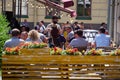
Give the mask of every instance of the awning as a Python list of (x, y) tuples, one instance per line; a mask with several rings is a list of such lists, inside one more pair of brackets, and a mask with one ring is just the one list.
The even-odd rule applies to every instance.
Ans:
[(68, 8), (64, 8), (64, 6), (62, 6), (53, 2), (52, 2), (48, 0), (35, 0), (47, 6), (49, 6), (56, 9), (70, 14), (71, 17), (75, 17), (76, 15), (76, 11), (73, 10)]

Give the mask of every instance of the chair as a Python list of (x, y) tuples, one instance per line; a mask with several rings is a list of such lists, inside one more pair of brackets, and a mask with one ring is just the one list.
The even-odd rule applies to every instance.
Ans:
[(98, 47), (95, 49), (101, 49), (105, 52), (111, 52), (111, 51), (116, 49), (116, 48), (108, 46), (109, 47)]

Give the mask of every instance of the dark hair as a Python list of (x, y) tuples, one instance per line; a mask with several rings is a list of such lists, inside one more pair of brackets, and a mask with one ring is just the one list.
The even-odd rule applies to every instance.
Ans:
[(26, 31), (29, 32), (30, 30), (30, 28), (28, 27), (26, 27)]
[(44, 21), (43, 20), (39, 22), (43, 23), (41, 24), (44, 24)]
[(71, 22), (67, 21), (66, 24), (69, 24)]
[(84, 22), (79, 23), (82, 25), (84, 25)]
[(72, 29), (72, 27), (71, 26), (67, 26), (64, 28)]
[(74, 22), (75, 25), (79, 24), (77, 23), (79, 22)]
[(27, 27), (23, 25), (22, 24), (21, 28), (23, 27)]
[(13, 37), (14, 36), (18, 36), (20, 34), (20, 30), (19, 30), (16, 28), (14, 28), (11, 33)]
[(84, 36), (83, 35), (83, 30), (79, 29), (77, 30), (76, 31), (75, 29), (74, 34), (76, 34), (80, 37)]
[(102, 33), (105, 33), (105, 28), (101, 27), (100, 27), (99, 31)]
[(25, 28), (25, 31), (29, 32), (30, 28), (23, 25), (23, 26), (20, 27), (22, 28), (20, 29)]
[(104, 21), (103, 23), (102, 21), (101, 26), (105, 25)]
[(58, 17), (57, 16), (53, 16), (52, 19), (58, 19)]

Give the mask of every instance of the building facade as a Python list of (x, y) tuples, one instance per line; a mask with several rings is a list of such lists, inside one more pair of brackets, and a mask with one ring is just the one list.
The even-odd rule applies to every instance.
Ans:
[[(41, 20), (45, 21), (46, 23), (50, 23), (51, 21), (50, 16), (53, 15), (58, 15), (60, 17), (59, 22), (60, 23), (64, 23), (68, 21), (72, 23), (76, 21), (80, 22), (84, 22), (86, 24), (87, 28), (94, 28), (98, 29), (99, 28), (99, 24), (101, 24), (103, 22), (108, 23), (108, 1), (110, 0), (73, 0), (74, 2), (74, 6), (70, 7), (69, 8), (76, 11), (77, 15), (78, 16), (74, 17), (71, 18), (69, 14), (65, 12), (61, 11), (58, 10), (60, 9), (55, 9), (46, 5), (43, 4), (35, 0), (22, 0), (22, 6), (21, 15), (22, 19), (21, 17), (21, 22), (25, 21), (24, 20), (24, 19), (28, 19), (27, 20), (31, 25), (31, 27), (35, 26), (37, 23), (38, 22)], [(10, 11), (14, 10), (12, 9), (13, 5), (12, 1), (15, 1), (13, 0), (6, 0), (5, 11)], [(18, 2), (20, 0), (16, 0), (16, 6), (15, 11), (16, 9), (15, 14), (17, 15), (20, 11), (18, 9), (18, 5), (19, 7)], [(57, 4), (64, 5), (61, 2), (59, 3), (60, 0), (50, 0), (56, 3)], [(0, 10), (2, 13), (2, 0), (0, 2), (1, 7), (0, 5)]]
[(109, 16), (109, 21), (108, 22), (110, 35), (112, 36), (114, 42), (115, 41), (119, 46), (120, 44), (120, 0), (109, 0), (109, 11), (108, 11), (109, 13), (108, 18)]
[[(107, 24), (107, 27), (111, 36), (113, 41), (120, 45), (120, 11), (120, 0), (73, 0), (74, 2), (74, 6), (68, 8), (74, 10), (75, 10), (77, 15), (76, 17), (70, 17), (70, 14), (69, 14), (65, 12), (50, 6), (46, 5), (42, 3), (38, 2), (40, 0), (22, 0), (22, 6), (21, 11), (20, 11), (18, 6), (21, 4), (18, 4), (20, 0), (0, 0), (0, 13), (2, 13), (4, 8), (4, 11), (11, 12), (13, 12), (16, 16), (19, 21), (19, 19), (20, 16), (17, 15), (21, 12), (21, 22), (23, 22), (25, 18), (29, 23), (31, 28), (35, 28), (33, 27), (41, 20), (42, 20), (47, 24), (51, 22), (51, 17), (52, 15), (56, 15), (60, 17), (59, 22), (60, 23), (64, 23), (68, 21), (71, 23), (75, 22), (76, 21), (80, 22), (84, 22), (86, 28), (90, 28), (99, 29), (101, 23), (104, 22)], [(60, 2), (62, 1), (61, 0), (48, 0), (57, 4), (62, 5), (64, 4)], [(5, 2), (3, 6), (2, 1), (4, 1)], [(40, 1), (44, 1), (46, 0), (42, 0)], [(14, 6), (12, 5), (15, 4)]]

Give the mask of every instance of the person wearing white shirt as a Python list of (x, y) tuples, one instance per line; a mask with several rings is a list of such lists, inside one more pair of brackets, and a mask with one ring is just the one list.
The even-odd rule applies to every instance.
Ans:
[(44, 21), (40, 21), (39, 23), (40, 29), (40, 33), (46, 34), (45, 33), (45, 28), (46, 28), (44, 24)]

